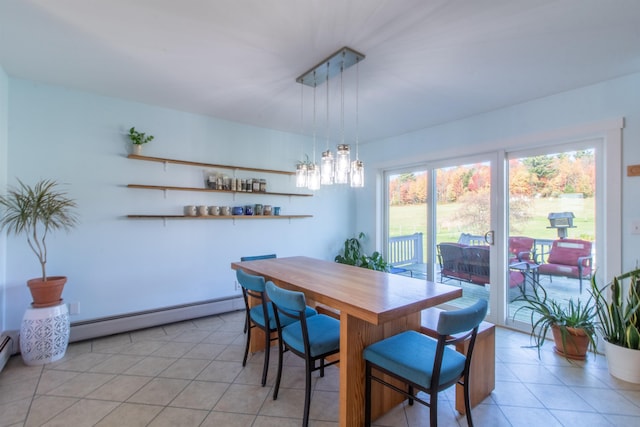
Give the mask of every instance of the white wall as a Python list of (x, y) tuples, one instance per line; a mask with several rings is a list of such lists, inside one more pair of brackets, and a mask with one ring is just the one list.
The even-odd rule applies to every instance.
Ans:
[[(640, 163), (640, 74), (635, 74), (495, 111), (388, 139), (365, 144), (360, 151), (369, 172), (367, 179), (370, 183), (375, 177), (375, 172), (386, 168), (497, 150), (507, 148), (519, 143), (529, 135), (550, 135), (568, 128), (579, 128), (588, 124), (623, 117), (625, 125), (623, 131), (622, 168), (619, 172), (622, 177), (622, 242), (617, 242), (622, 248), (622, 267), (625, 271), (635, 266), (640, 261), (640, 235), (630, 235), (631, 220), (640, 218), (640, 177), (626, 177), (626, 166)], [(376, 198), (382, 194), (369, 184), (363, 193), (358, 193), (357, 228), (371, 233), (380, 221), (380, 211), (376, 217), (370, 213), (376, 210)]]
[[(1, 66), (0, 68), (0, 192), (4, 193), (7, 183), (7, 176), (8, 158), (7, 154), (8, 140), (8, 77)], [(6, 315), (6, 300), (5, 296), (6, 280), (6, 235), (0, 232), (0, 332), (5, 331)]]
[[(79, 205), (80, 225), (70, 233), (59, 233), (49, 237), (48, 275), (65, 275), (69, 278), (63, 294), (66, 302), (80, 302), (80, 314), (71, 318), (71, 322), (240, 294), (234, 287), (235, 274), (229, 264), (242, 256), (275, 252), (278, 256), (305, 255), (332, 260), (346, 238), (352, 235), (351, 222), (341, 218), (352, 218), (353, 190), (344, 187), (324, 188), (311, 197), (260, 196), (181, 192), (167, 192), (125, 188), (128, 183), (186, 186), (200, 186), (203, 182), (202, 168), (168, 164), (166, 172), (163, 164), (126, 159), (131, 147), (125, 133), (132, 126), (155, 135), (155, 140), (143, 147), (146, 155), (214, 163), (293, 171), (302, 151), (301, 144), (312, 145), (308, 140), (296, 135), (252, 127), (196, 115), (19, 80), (9, 79), (8, 181), (12, 186), (17, 178), (32, 184), (41, 178), (51, 178), (67, 184), (66, 188)], [(128, 214), (180, 214), (186, 204), (244, 205), (255, 203), (281, 206), (283, 214), (313, 214), (310, 219), (233, 221), (170, 220), (164, 225), (163, 220), (132, 220), (124, 217)], [(7, 329), (18, 329), (21, 318), (31, 300), (25, 281), (39, 274), (39, 266), (23, 237), (7, 239), (6, 273)], [(267, 178), (270, 191), (297, 192), (293, 177), (252, 173), (247, 175)]]

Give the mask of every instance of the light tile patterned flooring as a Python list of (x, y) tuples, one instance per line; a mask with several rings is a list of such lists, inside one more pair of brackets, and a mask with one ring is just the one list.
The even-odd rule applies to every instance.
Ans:
[[(277, 401), (271, 397), (276, 369), (277, 352), (273, 351), (267, 386), (260, 386), (263, 353), (254, 354), (245, 368), (241, 366), (244, 345), (243, 312), (236, 312), (71, 344), (64, 359), (44, 366), (26, 367), (19, 356), (13, 356), (0, 374), (0, 426), (222, 426), (285, 427), (301, 425), (304, 381), (304, 368), (300, 358), (290, 354), (286, 356), (282, 387)], [(640, 386), (618, 381), (608, 374), (605, 357), (600, 355), (585, 362), (571, 363), (553, 353), (551, 344), (545, 346), (539, 360), (536, 349), (522, 347), (530, 344), (528, 335), (498, 327), (496, 350), (496, 390), (472, 411), (476, 426), (625, 426), (640, 425)], [(338, 368), (330, 367), (323, 379), (314, 372), (311, 411), (311, 426), (337, 426), (338, 406)], [(377, 426), (428, 426), (428, 409), (418, 404), (409, 407), (406, 403), (398, 406), (376, 422)], [(453, 388), (440, 395), (439, 422), (441, 426), (466, 426), (466, 420), (453, 409)]]

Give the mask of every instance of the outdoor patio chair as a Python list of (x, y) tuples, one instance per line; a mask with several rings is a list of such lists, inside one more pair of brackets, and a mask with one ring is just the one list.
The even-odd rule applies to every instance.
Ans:
[[(590, 279), (593, 270), (592, 259), (592, 242), (578, 239), (561, 239), (553, 241), (546, 263), (539, 262), (538, 275), (545, 274), (550, 276), (561, 276), (579, 279), (580, 294), (583, 287), (582, 282), (584, 278)], [(536, 262), (540, 260), (536, 259)]]
[(535, 239), (533, 238), (522, 236), (510, 236), (508, 240), (508, 244), (509, 256), (510, 263), (515, 262), (533, 262), (534, 258), (533, 254), (534, 246)]

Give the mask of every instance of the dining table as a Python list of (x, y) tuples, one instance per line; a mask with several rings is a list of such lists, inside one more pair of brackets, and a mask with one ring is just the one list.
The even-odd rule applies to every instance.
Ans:
[[(308, 305), (328, 307), (339, 316), (340, 323), (339, 382), (339, 425), (358, 427), (364, 425), (365, 391), (365, 362), (362, 355), (364, 348), (373, 343), (406, 330), (420, 330), (421, 311), (462, 296), (461, 288), (434, 282), (303, 256), (286, 257), (230, 263), (233, 270), (240, 269), (249, 274), (262, 276), (282, 288), (304, 292)], [(374, 382), (372, 392), (372, 419), (376, 419), (404, 400), (403, 396), (389, 388)], [(255, 341), (263, 343), (263, 338)]]

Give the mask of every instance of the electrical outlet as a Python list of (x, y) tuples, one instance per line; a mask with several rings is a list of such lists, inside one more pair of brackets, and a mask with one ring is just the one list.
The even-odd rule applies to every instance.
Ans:
[(634, 234), (640, 234), (640, 219), (635, 219), (637, 220), (632, 220), (631, 229), (631, 233)]
[(69, 303), (69, 314), (72, 315), (76, 315), (80, 313), (80, 307), (79, 302), (71, 302), (73, 303)]

